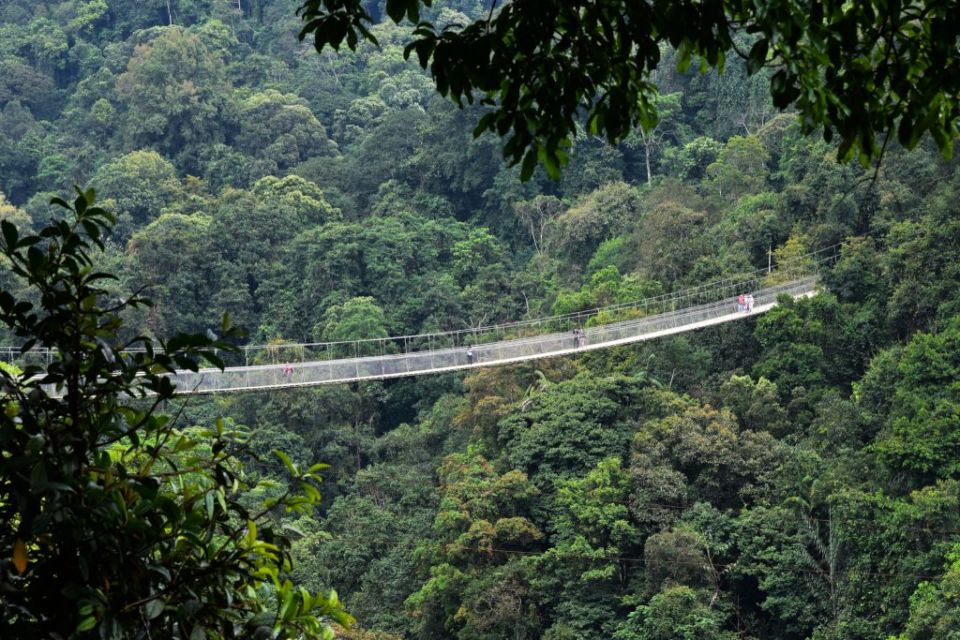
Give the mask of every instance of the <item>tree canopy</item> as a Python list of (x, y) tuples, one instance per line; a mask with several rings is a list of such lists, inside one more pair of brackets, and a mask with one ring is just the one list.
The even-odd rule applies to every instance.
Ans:
[[(41, 298), (13, 269), (9, 252), (48, 256), (62, 229), (50, 230), (50, 198), (75, 183), (93, 182), (119, 222), (84, 267), (120, 276), (90, 283), (102, 291), (86, 318), (145, 294), (154, 305), (116, 310), (121, 336), (94, 327), (80, 351), (47, 361), (16, 349), (27, 337), (0, 320), (0, 387), (0, 607), (0, 637), (99, 636), (113, 624), (165, 638), (176, 623), (182, 640), (265, 635), (264, 618), (305, 613), (285, 581), (305, 586), (316, 605), (334, 588), (358, 623), (335, 633), (347, 640), (592, 640), (683, 637), (812, 640), (954, 638), (960, 631), (957, 533), (960, 529), (960, 156), (945, 162), (928, 134), (910, 151), (893, 138), (878, 170), (838, 161), (836, 145), (804, 133), (795, 114), (778, 112), (770, 96), (775, 47), (751, 76), (743, 58), (763, 35), (733, 21), (722, 72), (649, 29), (660, 59), (645, 80), (658, 88), (659, 120), (611, 145), (588, 124), (589, 102), (573, 116), (568, 165), (558, 181), (537, 165), (525, 184), (502, 157), (497, 135), (471, 136), (477, 122), (496, 105), (457, 105), (439, 95), (409, 45), (415, 24), (385, 14), (386, 0), (362, 0), (379, 45), (319, 54), (298, 41), (300, 0), (1, 0), (0, 9), (0, 217), (18, 236), (0, 255), (0, 300), (30, 303), (41, 321)], [(377, 336), (422, 334), (537, 318), (664, 295), (719, 280), (732, 280), (836, 244), (839, 262), (822, 274), (822, 293), (755, 317), (670, 338), (516, 365), (377, 382), (169, 400), (125, 441), (95, 436), (97, 427), (124, 429), (147, 412), (149, 399), (105, 393), (84, 402), (97, 422), (61, 420), (66, 402), (17, 369), (58, 376), (69, 366), (89, 373), (87, 390), (150, 384), (162, 363), (109, 349), (139, 335), (158, 340), (182, 332), (219, 333), (224, 313), (249, 330), (243, 352), (218, 352), (231, 365), (279, 365), (322, 353), (290, 343), (367, 338), (366, 347), (329, 347), (322, 358), (390, 352)], [(514, 10), (547, 24), (558, 15), (598, 16), (618, 4), (521, 0), (490, 10), (490, 0), (432, 0), (419, 16), (436, 27), (492, 23)], [(324, 501), (310, 510), (268, 509), (250, 541), (246, 519), (280, 498), (320, 461)], [(280, 585), (261, 574), (256, 601), (238, 604), (248, 577), (228, 556), (278, 570)], [(828, 17), (915, 9), (858, 2), (818, 4)], [(718, 4), (663, 1), (630, 10), (705, 14)], [(938, 81), (952, 83), (952, 58), (914, 84)], [(775, 1), (759, 3), (772, 21), (801, 9)], [(826, 17), (803, 14), (790, 37), (819, 38), (803, 26)], [(837, 53), (822, 76), (861, 63)], [(941, 5), (932, 6), (915, 25), (935, 29)], [(643, 317), (635, 310), (605, 313), (589, 322)], [(299, 479), (269, 450), (289, 451)], [(151, 568), (178, 561), (181, 579)], [(216, 544), (235, 532), (238, 543), (217, 554)], [(610, 56), (624, 47), (568, 55)], [(276, 564), (256, 550), (277, 546)], [(60, 314), (51, 335), (72, 327)], [(71, 476), (62, 468), (90, 454)], [(519, 60), (536, 71), (544, 58)], [(508, 35), (538, 38), (536, 28)]]

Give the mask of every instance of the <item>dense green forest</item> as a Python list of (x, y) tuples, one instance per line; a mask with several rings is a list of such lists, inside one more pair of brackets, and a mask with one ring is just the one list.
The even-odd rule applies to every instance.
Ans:
[[(305, 465), (328, 462), (321, 508), (285, 523), (294, 528), (298, 580), (313, 590), (335, 588), (358, 624), (343, 637), (372, 640), (400, 638), (660, 640), (957, 638), (960, 622), (960, 161), (945, 161), (930, 140), (909, 153), (891, 143), (878, 169), (837, 163), (833, 147), (801, 133), (795, 117), (772, 108), (765, 75), (751, 76), (732, 58), (723, 73), (678, 72), (668, 49), (658, 72), (660, 123), (614, 147), (581, 131), (559, 182), (538, 169), (527, 183), (503, 160), (498, 137), (471, 135), (483, 107), (455, 108), (403, 51), (404, 30), (387, 21), (374, 29), (381, 46), (318, 54), (297, 38), (296, 0), (179, 0), (36, 2), (0, 0), (0, 216), (24, 230), (39, 229), (54, 213), (47, 203), (76, 184), (92, 186), (119, 221), (99, 268), (118, 274), (117, 295), (144, 291), (156, 304), (129, 312), (131, 327), (159, 336), (217, 328), (225, 312), (248, 331), (248, 343), (339, 340), (462, 328), (591, 308), (682, 289), (843, 242), (842, 252), (816, 298), (781, 306), (764, 316), (641, 345), (472, 373), (186, 401), (182, 420), (199, 424), (224, 415), (252, 428), (257, 448), (280, 448)], [(479, 0), (435, 1), (430, 20), (455, 24), (490, 10)], [(265, 477), (279, 473), (271, 463), (250, 459), (251, 470)], [(0, 287), (17, 287), (4, 269)]]

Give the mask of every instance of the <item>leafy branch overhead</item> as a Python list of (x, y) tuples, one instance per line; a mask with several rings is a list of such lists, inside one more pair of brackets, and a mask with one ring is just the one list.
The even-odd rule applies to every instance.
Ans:
[[(678, 49), (681, 71), (697, 61), (701, 67), (723, 69), (728, 51), (745, 58), (750, 74), (771, 67), (770, 93), (777, 108), (795, 107), (807, 133), (821, 128), (826, 141), (838, 137), (839, 156), (867, 163), (881, 155), (891, 134), (911, 149), (928, 133), (945, 156), (950, 156), (960, 117), (960, 64), (956, 44), (960, 31), (955, 2), (931, 0), (903, 3), (826, 1), (807, 4), (783, 0), (759, 3), (665, 0), (651, 3), (626, 0), (556, 0), (491, 3), (489, 15), (468, 24), (441, 27), (421, 19), (421, 9), (432, 6), (431, 0), (386, 0), (386, 10), (393, 22), (410, 21), (411, 31), (405, 54), (416, 54), (420, 64), (432, 74), (438, 91), (461, 106), (476, 101), (492, 107), (477, 123), (475, 136), (490, 130), (505, 138), (504, 156), (522, 166), (521, 177), (528, 179), (539, 161), (551, 176), (559, 176), (577, 123), (585, 120), (588, 130), (616, 144), (635, 128), (647, 130), (657, 125), (656, 88), (650, 77), (661, 61), (661, 44)], [(318, 52), (326, 46), (356, 48), (361, 40), (377, 42), (370, 29), (374, 21), (362, 0), (306, 0), (298, 10), (304, 22), (299, 38), (312, 37)]]

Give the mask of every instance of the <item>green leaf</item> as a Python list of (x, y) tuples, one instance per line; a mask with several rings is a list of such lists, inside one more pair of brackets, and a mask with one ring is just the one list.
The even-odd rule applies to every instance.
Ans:
[(520, 180), (524, 182), (528, 181), (532, 176), (537, 163), (537, 155), (535, 149), (529, 149), (523, 159), (520, 176)]
[(769, 47), (769, 41), (766, 39), (759, 39), (751, 49), (747, 63), (748, 70), (752, 74), (758, 72), (766, 62), (767, 55)]
[(161, 615), (164, 609), (165, 605), (162, 599), (156, 598), (147, 602), (145, 606), (144, 612), (147, 619), (150, 620), (154, 619)]
[[(389, 17), (396, 23), (401, 22), (408, 10), (408, 5), (413, 3), (406, 0), (387, 0), (386, 5), (386, 11)], [(413, 2), (418, 2), (418, 0), (413, 0)]]
[(276, 457), (279, 458), (288, 472), (293, 475), (296, 475), (297, 471), (295, 466), (290, 457), (284, 451), (274, 449), (273, 452)]
[(63, 208), (72, 210), (72, 207), (64, 200), (58, 197), (54, 197), (50, 199), (50, 204), (59, 206)]
[(89, 616), (81, 620), (81, 622), (77, 625), (76, 630), (79, 633), (88, 631), (92, 629), (96, 626), (97, 622), (97, 618), (93, 616)]
[(295, 611), (294, 605), (295, 603), (295, 592), (287, 582), (283, 586), (280, 594), (283, 598), (283, 602), (278, 615), (280, 621), (285, 622), (289, 620)]
[(18, 232), (15, 226), (7, 220), (3, 220), (0, 224), (6, 248), (10, 250), (16, 249), (18, 240)]
[(82, 214), (86, 211), (87, 203), (86, 199), (84, 195), (79, 189), (80, 188), (75, 187), (78, 193), (78, 195), (74, 202), (74, 209), (78, 214)]

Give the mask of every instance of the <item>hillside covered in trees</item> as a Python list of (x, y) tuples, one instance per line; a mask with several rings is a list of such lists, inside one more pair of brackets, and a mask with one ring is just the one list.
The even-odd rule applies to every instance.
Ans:
[[(118, 274), (117, 296), (144, 291), (156, 304), (128, 312), (131, 327), (159, 336), (216, 329), (224, 312), (247, 331), (249, 344), (357, 339), (452, 329), (595, 308), (721, 279), (842, 242), (841, 258), (824, 277), (822, 294), (752, 319), (641, 345), (475, 373), (187, 401), (185, 424), (227, 415), (253, 429), (256, 449), (283, 448), (299, 464), (327, 463), (322, 507), (284, 523), (296, 531), (297, 578), (313, 590), (335, 588), (359, 625), (345, 634), (356, 639), (742, 640), (944, 639), (960, 633), (960, 161), (945, 161), (930, 140), (909, 153), (891, 143), (879, 169), (837, 163), (833, 147), (801, 133), (793, 115), (773, 109), (764, 75), (750, 77), (733, 57), (723, 73), (678, 72), (668, 49), (658, 72), (660, 123), (614, 147), (581, 131), (559, 182), (538, 169), (527, 183), (502, 158), (499, 138), (471, 135), (483, 107), (455, 108), (402, 50), (405, 31), (387, 20), (374, 29), (381, 46), (321, 55), (297, 40), (296, 0), (180, 0), (35, 2), (0, 0), (0, 217), (25, 230), (41, 228), (54, 212), (47, 203), (76, 184), (91, 186), (119, 221), (99, 268)], [(435, 24), (453, 24), (489, 12), (488, 2), (443, 0), (430, 9)], [(250, 458), (253, 474), (279, 475), (270, 463)], [(0, 288), (18, 287), (4, 268)]]

